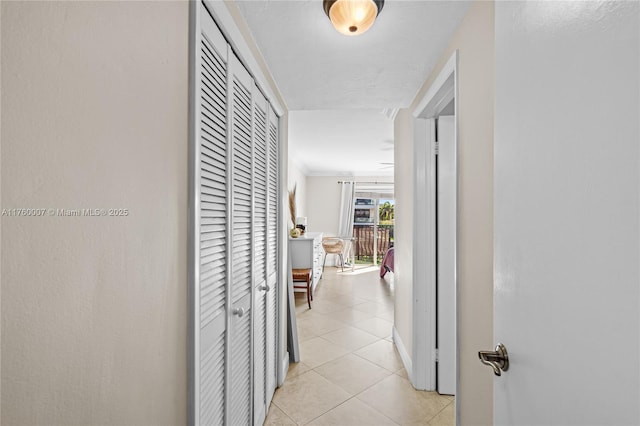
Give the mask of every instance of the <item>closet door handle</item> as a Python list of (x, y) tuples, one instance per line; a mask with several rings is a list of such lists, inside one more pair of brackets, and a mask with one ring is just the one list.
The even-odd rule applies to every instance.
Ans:
[(262, 285), (264, 286), (260, 286), (259, 289), (262, 290), (263, 290), (267, 292), (271, 289), (270, 288), (268, 285)]
[(235, 315), (239, 316), (237, 317), (242, 317), (244, 314), (244, 309), (242, 308), (235, 308), (232, 310), (232, 314)]

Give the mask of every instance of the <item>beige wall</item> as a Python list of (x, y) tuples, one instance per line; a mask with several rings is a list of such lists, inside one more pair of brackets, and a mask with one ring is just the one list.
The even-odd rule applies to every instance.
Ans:
[[(2, 302), (2, 261), (1, 263), (2, 255), (2, 243), (1, 245), (2, 237), (2, 227), (0, 224), (0, 378), (2, 377)], [(2, 113), (1, 90), (2, 72), (2, 62), (0, 56), (0, 208), (2, 208), (2, 174), (1, 170), (2, 158), (2, 119), (1, 121)], [(2, 8), (0, 4), (0, 54), (1, 56), (2, 36)], [(0, 379), (0, 426), (2, 423), (2, 405), (1, 401), (2, 389), (2, 380)]]
[[(344, 179), (336, 176), (324, 176), (322, 177), (307, 177), (307, 189), (308, 195), (306, 199), (306, 208), (309, 226), (312, 231), (322, 232), (328, 236), (338, 236), (341, 187), (337, 182)], [(329, 260), (333, 260), (331, 255)]]
[(185, 424), (187, 413), (187, 196), (188, 4), (173, 2), (2, 2), (2, 160), (2, 208), (128, 208), (127, 217), (2, 217), (2, 423), (7, 425), (34, 424)]
[[(485, 1), (475, 1), (441, 57), (438, 63), (417, 95), (411, 109), (422, 99), (444, 65), (455, 50), (459, 51), (458, 81), (459, 159), (459, 364), (460, 386), (457, 400), (461, 425), (489, 425), (493, 422), (492, 405), (492, 371), (480, 364), (477, 358), (477, 350), (493, 347), (493, 176), (494, 41), (494, 3)], [(396, 162), (408, 154), (405, 147), (412, 143), (412, 128), (406, 111), (401, 111), (396, 120)], [(398, 265), (396, 311), (405, 312), (411, 308), (407, 280), (402, 275), (404, 257), (399, 254), (396, 261)], [(409, 325), (402, 314), (395, 321), (403, 340), (410, 334)], [(409, 168), (396, 171), (396, 186), (408, 181)], [(397, 250), (407, 250), (400, 237), (406, 235), (406, 230), (398, 228)], [(410, 213), (401, 210), (400, 201), (396, 217), (406, 218)]]
[(402, 344), (410, 358), (413, 350), (413, 293), (412, 289), (413, 281), (413, 211), (414, 167), (412, 115), (408, 109), (400, 109), (394, 121), (394, 161), (403, 167), (395, 167), (394, 186), (396, 204), (395, 211), (395, 228), (394, 232), (395, 262), (394, 274), (395, 294), (394, 326), (401, 340), (398, 344)]

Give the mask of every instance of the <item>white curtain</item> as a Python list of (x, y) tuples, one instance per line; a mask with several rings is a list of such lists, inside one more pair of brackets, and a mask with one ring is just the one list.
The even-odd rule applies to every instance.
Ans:
[(338, 236), (345, 239), (345, 245), (343, 255), (348, 260), (352, 244), (351, 238), (353, 237), (354, 215), (355, 187), (355, 182), (345, 182), (347, 181), (341, 183), (341, 194), (339, 218)]
[(355, 182), (342, 182), (339, 218), (338, 237), (351, 238), (353, 235), (354, 211), (355, 186)]

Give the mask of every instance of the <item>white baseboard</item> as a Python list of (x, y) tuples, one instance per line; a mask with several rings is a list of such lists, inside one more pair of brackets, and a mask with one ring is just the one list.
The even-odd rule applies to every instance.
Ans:
[(413, 376), (412, 361), (401, 338), (400, 337), (394, 324), (392, 331), (392, 337), (408, 375), (409, 379), (413, 384)]
[(278, 379), (277, 387), (280, 387), (284, 382), (288, 371), (289, 365), (289, 353), (287, 350), (281, 360), (281, 364), (280, 373)]

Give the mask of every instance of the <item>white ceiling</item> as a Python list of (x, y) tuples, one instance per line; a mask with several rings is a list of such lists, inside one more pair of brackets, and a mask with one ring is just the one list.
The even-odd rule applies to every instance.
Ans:
[(345, 175), (381, 174), (381, 163), (393, 162), (393, 151), (389, 142), (393, 140), (393, 123), (381, 112), (408, 106), (427, 77), (468, 8), (470, 1), (386, 0), (384, 7), (373, 27), (362, 36), (348, 37), (335, 31), (324, 12), (321, 0), (237, 0), (236, 4), (244, 17), (263, 55), (290, 112), (290, 126), (289, 145), (297, 164), (308, 174)]
[(380, 176), (393, 174), (392, 165), (380, 163), (393, 163), (393, 121), (384, 116), (381, 109), (353, 109), (351, 110), (327, 110), (291, 111), (289, 115), (289, 140), (296, 143), (290, 143), (289, 154), (291, 161), (307, 175), (358, 176)]

